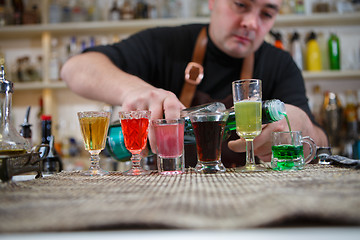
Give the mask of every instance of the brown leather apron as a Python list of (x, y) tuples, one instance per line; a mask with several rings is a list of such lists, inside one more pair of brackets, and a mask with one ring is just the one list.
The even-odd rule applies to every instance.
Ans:
[[(203, 27), (198, 35), (192, 58), (192, 62), (190, 62), (185, 70), (185, 81), (179, 98), (182, 103), (187, 107), (213, 102), (221, 102), (225, 104), (226, 108), (229, 108), (233, 106), (233, 99), (232, 94), (223, 99), (213, 99), (206, 93), (196, 90), (197, 86), (203, 80), (204, 72), (202, 65), (206, 50), (208, 40), (207, 35), (206, 27)], [(245, 164), (245, 153), (236, 153), (230, 150), (227, 145), (229, 140), (234, 140), (239, 138), (234, 131), (233, 131), (229, 139), (222, 144), (222, 161), (225, 167), (230, 167), (241, 166)], [(247, 79), (252, 78), (254, 62), (254, 54), (251, 54), (245, 58), (244, 58), (240, 75), (240, 79)], [(185, 157), (186, 167), (195, 167), (197, 160), (196, 145), (185, 145)]]

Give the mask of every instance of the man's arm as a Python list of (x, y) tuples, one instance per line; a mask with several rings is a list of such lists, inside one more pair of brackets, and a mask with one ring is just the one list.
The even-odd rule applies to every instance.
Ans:
[(173, 93), (162, 89), (156, 88), (152, 86), (136, 76), (128, 74), (120, 69), (111, 62), (108, 57), (101, 53), (95, 52), (87, 52), (70, 58), (64, 65), (61, 70), (61, 77), (67, 84), (71, 90), (77, 94), (87, 98), (104, 102), (113, 105), (121, 105), (123, 110), (142, 110), (146, 109), (152, 112), (152, 119), (163, 118), (163, 113), (168, 118), (178, 118), (180, 114), (180, 110), (184, 107)]

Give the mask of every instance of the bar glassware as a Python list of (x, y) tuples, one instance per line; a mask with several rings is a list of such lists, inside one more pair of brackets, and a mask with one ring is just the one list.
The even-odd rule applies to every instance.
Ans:
[(110, 117), (110, 112), (96, 111), (90, 111), (86, 112), (79, 112), (77, 113), (85, 146), (85, 149), (91, 154), (90, 158), (91, 162), (89, 170), (81, 172), (82, 175), (91, 176), (101, 176), (109, 174), (109, 172), (100, 168), (99, 162), (100, 160), (99, 153), (104, 149), (106, 140), (107, 133), (109, 125)]
[(120, 119), (126, 148), (132, 153), (131, 159), (132, 163), (132, 168), (122, 173), (124, 175), (129, 175), (133, 176), (140, 175), (146, 175), (152, 172), (143, 169), (140, 164), (142, 158), (140, 154), (142, 150), (146, 147), (148, 133), (149, 127), (149, 120), (151, 115), (151, 111), (141, 110), (135, 111), (127, 111), (119, 112)]
[[(303, 137), (301, 131), (294, 131), (290, 132), (272, 132), (272, 152), (271, 165), (273, 170), (283, 171), (284, 170), (302, 170), (304, 167), (304, 165), (310, 162), (314, 159), (316, 152), (316, 145), (314, 141), (308, 136)], [(310, 152), (305, 158), (303, 144), (308, 144), (310, 148)]]
[(152, 121), (152, 127), (154, 131), (156, 141), (157, 159), (158, 173), (165, 175), (169, 175), (180, 174), (184, 172), (184, 127), (185, 119), (158, 119)]
[(255, 160), (253, 146), (253, 141), (256, 136), (260, 135), (262, 128), (262, 91), (261, 80), (257, 79), (244, 79), (232, 82), (233, 92), (233, 96), (235, 112), (236, 124), (236, 131), (238, 135), (246, 140), (246, 163), (244, 167), (237, 168), (237, 171), (244, 172), (255, 172), (267, 170), (266, 168), (255, 164)]
[(194, 134), (196, 139), (197, 153), (198, 161), (195, 170), (198, 173), (222, 173), (226, 171), (224, 166), (221, 161), (221, 145), (223, 138), (224, 131), (226, 123), (228, 116), (228, 112), (219, 112), (207, 113), (199, 113), (191, 114), (190, 119), (194, 130)]

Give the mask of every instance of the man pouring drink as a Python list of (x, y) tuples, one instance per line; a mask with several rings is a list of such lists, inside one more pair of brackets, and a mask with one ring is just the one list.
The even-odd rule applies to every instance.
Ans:
[[(200, 62), (203, 69), (203, 79), (194, 89), (194, 95), (190, 97), (192, 106), (209, 102), (222, 101), (228, 109), (233, 106), (232, 89), (232, 81), (244, 78), (262, 79), (262, 100), (278, 99), (285, 103), (287, 113), (292, 129), (312, 138), (318, 146), (328, 146), (326, 134), (316, 123), (310, 111), (307, 101), (303, 77), (289, 53), (274, 47), (263, 40), (273, 26), (281, 6), (282, 0), (208, 0), (211, 13), (209, 24), (192, 24), (175, 27), (165, 27), (149, 29), (139, 32), (120, 42), (105, 46), (98, 46), (87, 49), (82, 53), (71, 58), (65, 63), (61, 71), (61, 76), (71, 90), (82, 96), (115, 105), (122, 106), (122, 110), (151, 110), (151, 119), (171, 119), (180, 117), (180, 111), (186, 107), (180, 100), (184, 87), (189, 85), (185, 83), (184, 74), (189, 62), (193, 61), (197, 49), (204, 52)], [(287, 121), (283, 120), (263, 125), (261, 133), (254, 140), (254, 153), (261, 161), (271, 161), (271, 133), (277, 131), (288, 131)], [(222, 150), (222, 161), (225, 167), (240, 166), (245, 164), (245, 140), (233, 134)], [(205, 43), (201, 47), (196, 46), (198, 41)], [(152, 136), (150, 134), (150, 141), (153, 150)]]

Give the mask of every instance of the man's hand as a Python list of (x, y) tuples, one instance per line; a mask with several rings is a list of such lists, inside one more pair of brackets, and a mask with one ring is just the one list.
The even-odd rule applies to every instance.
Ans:
[[(129, 91), (124, 97), (122, 108), (123, 111), (138, 110), (147, 110), (151, 111), (151, 120), (156, 119), (163, 119), (164, 117), (167, 119), (174, 119), (180, 117), (180, 111), (185, 108), (181, 102), (178, 99), (174, 93), (150, 86), (143, 86), (139, 88), (135, 88), (133, 91)], [(152, 152), (156, 153), (156, 144), (155, 137), (150, 124), (149, 129), (149, 140)]]
[(134, 88), (133, 91), (128, 91), (123, 97), (122, 111), (139, 110), (151, 110), (151, 119), (160, 119), (164, 118), (171, 119), (180, 117), (180, 111), (185, 108), (179, 100), (174, 93), (161, 89), (148, 86), (143, 86), (138, 88)]
[[(285, 104), (287, 113), (292, 131), (301, 131), (303, 136), (310, 136), (315, 142), (317, 146), (327, 146), (328, 142), (327, 138), (324, 132), (320, 128), (313, 124), (305, 112), (299, 108), (289, 104)], [(285, 131), (289, 131), (289, 128), (285, 119), (272, 123), (267, 124), (262, 126), (262, 130), (261, 134), (254, 139), (254, 154), (259, 157), (263, 161), (267, 162), (271, 161), (272, 132)], [(246, 150), (245, 139), (240, 139), (232, 141), (228, 142), (229, 149), (236, 152), (245, 152)]]
[[(261, 134), (254, 139), (254, 154), (261, 159), (261, 160), (266, 162), (271, 161), (271, 136), (272, 132), (277, 131), (288, 131), (288, 127), (285, 119), (272, 123), (262, 125), (262, 130)], [(230, 149), (235, 152), (245, 152), (246, 150), (246, 144), (245, 139), (241, 138), (240, 139), (228, 142), (229, 149)]]

